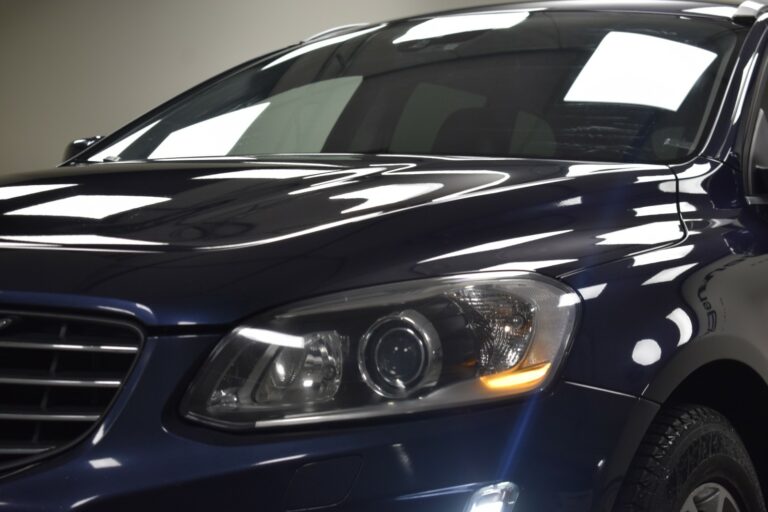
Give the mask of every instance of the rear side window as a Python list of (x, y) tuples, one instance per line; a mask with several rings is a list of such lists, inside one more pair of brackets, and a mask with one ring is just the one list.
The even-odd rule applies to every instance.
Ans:
[(144, 125), (134, 127), (126, 136), (88, 154), (89, 161), (244, 156), (280, 153), (387, 153), (552, 158), (652, 163), (677, 161), (694, 152), (704, 133), (745, 29), (725, 19), (686, 17), (657, 14), (593, 13), (512, 10), (496, 12), (442, 16), (391, 24), (381, 24), (293, 48), (270, 61), (246, 69), (175, 104)]

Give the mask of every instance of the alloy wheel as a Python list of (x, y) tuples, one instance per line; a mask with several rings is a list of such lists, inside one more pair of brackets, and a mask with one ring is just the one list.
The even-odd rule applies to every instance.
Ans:
[(739, 512), (740, 510), (736, 501), (727, 489), (725, 489), (722, 485), (714, 483), (705, 483), (694, 490), (688, 497), (684, 503), (681, 512)]

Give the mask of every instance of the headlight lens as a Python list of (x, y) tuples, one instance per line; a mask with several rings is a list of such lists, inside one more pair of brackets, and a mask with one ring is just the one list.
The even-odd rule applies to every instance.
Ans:
[(384, 285), (331, 295), (295, 304), (258, 317), (228, 334), (215, 349), (189, 389), (182, 405), (185, 416), (209, 424), (237, 430), (347, 420), (408, 413), (473, 404), (536, 391), (547, 385), (567, 348), (578, 315), (579, 297), (560, 282), (531, 273), (480, 273)]

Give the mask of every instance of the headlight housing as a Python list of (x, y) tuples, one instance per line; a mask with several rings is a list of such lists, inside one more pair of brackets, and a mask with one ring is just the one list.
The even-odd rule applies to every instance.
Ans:
[(182, 404), (183, 413), (190, 419), (229, 429), (251, 429), (369, 418), (469, 405), (533, 392), (547, 386), (567, 349), (577, 320), (580, 299), (576, 293), (559, 282), (536, 274), (507, 272), (470, 274), (397, 283), (344, 292), (297, 303), (257, 317), (234, 330), (221, 341), (197, 375)]

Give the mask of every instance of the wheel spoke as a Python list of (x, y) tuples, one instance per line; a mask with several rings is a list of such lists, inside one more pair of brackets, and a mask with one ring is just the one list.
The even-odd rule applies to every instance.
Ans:
[(726, 497), (725, 493), (721, 492), (718, 491), (717, 495), (716, 496), (716, 512), (724, 512), (724, 508), (726, 501)]
[(696, 507), (694, 500), (693, 495), (690, 495), (685, 502), (682, 507), (681, 512), (699, 512)]
[(724, 504), (723, 512), (739, 512), (739, 509), (735, 502), (730, 495), (729, 495), (725, 497)]
[(739, 512), (739, 508), (731, 495), (724, 487), (719, 484), (713, 483), (705, 483), (694, 490), (685, 501), (680, 512)]

